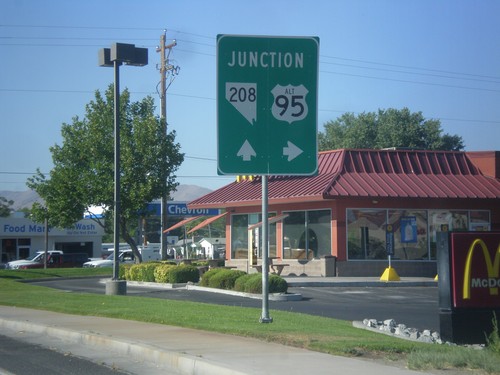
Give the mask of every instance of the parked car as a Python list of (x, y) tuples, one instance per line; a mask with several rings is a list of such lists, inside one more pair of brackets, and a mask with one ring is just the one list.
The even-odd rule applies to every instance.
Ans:
[[(41, 263), (43, 267), (43, 265), (45, 257), (45, 251), (37, 251), (36, 253), (25, 259), (17, 260), (8, 262), (6, 266), (7, 269), (16, 269), (20, 268), (20, 266), (28, 265), (37, 264)], [(63, 254), (63, 251), (57, 250), (48, 250), (47, 253), (50, 257), (51, 254)]]
[[(147, 246), (143, 248), (140, 246), (139, 251), (141, 254), (143, 261), (148, 261), (161, 260), (161, 255), (158, 247), (154, 246)], [(106, 259), (102, 260), (94, 260), (88, 262), (83, 265), (84, 268), (112, 267), (114, 263), (114, 253), (111, 253)], [(130, 264), (135, 262), (135, 257), (131, 249), (124, 250), (119, 250), (119, 263), (124, 264)]]
[[(48, 255), (47, 264), (47, 268), (69, 268), (82, 267), (85, 262), (89, 261), (89, 257), (87, 253), (63, 253), (61, 254), (55, 253)], [(30, 264), (23, 264), (18, 266), (18, 269), (28, 269), (43, 268), (44, 266), (43, 258), (41, 262), (34, 262)]]
[[(106, 259), (96, 260), (89, 261), (83, 264), (83, 268), (95, 268), (108, 267), (112, 267), (114, 263), (114, 253), (111, 253)], [(134, 263), (135, 258), (133, 254), (132, 250), (120, 250), (119, 255), (119, 263)]]

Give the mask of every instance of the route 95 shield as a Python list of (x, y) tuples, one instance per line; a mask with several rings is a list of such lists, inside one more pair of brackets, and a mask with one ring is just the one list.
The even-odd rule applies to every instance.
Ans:
[(290, 124), (293, 122), (302, 120), (308, 115), (308, 107), (305, 98), (309, 91), (302, 84), (298, 86), (286, 85), (288, 86), (282, 86), (278, 83), (271, 91), (274, 97), (274, 98), (271, 110), (274, 117), (278, 120), (287, 122)]

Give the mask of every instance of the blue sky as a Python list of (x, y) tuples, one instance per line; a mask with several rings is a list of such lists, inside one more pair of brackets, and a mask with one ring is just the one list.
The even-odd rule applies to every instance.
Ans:
[(425, 118), (440, 119), (444, 132), (463, 136), (467, 150), (500, 150), (500, 22), (500, 1), (428, 0), (305, 1), (153, 0), (141, 1), (121, 0), (0, 0), (0, 113), (2, 146), (0, 150), (0, 190), (26, 190), (25, 181), (37, 169), (47, 173), (52, 167), (50, 146), (61, 142), (60, 129), (62, 123), (71, 123), (74, 116), (83, 116), (86, 104), (93, 99), (95, 90), (104, 90), (113, 80), (113, 70), (97, 66), (97, 51), (115, 42), (130, 43), (149, 49), (149, 65), (145, 67), (123, 67), (120, 71), (120, 85), (131, 90), (133, 101), (150, 94), (155, 98), (159, 110), (159, 100), (156, 89), (160, 76), (156, 66), (161, 58), (155, 50), (163, 30), (167, 28), (167, 42), (176, 39), (178, 44), (170, 54), (171, 63), (180, 67), (180, 73), (169, 87), (167, 95), (167, 116), (169, 129), (174, 129), (186, 158), (177, 175), (181, 184), (194, 184), (213, 189), (232, 181), (233, 177), (217, 176), (216, 111), (216, 34), (229, 34), (292, 36), (318, 36), (320, 40), (318, 107), (318, 128), (346, 112), (361, 113), (380, 109), (408, 107), (413, 112), (421, 111)]

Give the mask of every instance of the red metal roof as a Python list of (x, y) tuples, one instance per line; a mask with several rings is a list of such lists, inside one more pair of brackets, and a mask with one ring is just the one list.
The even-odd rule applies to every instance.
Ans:
[[(320, 152), (318, 156), (318, 174), (314, 176), (270, 176), (268, 187), (269, 204), (290, 201), (316, 201), (326, 199), (362, 197), (379, 198), (387, 197), (400, 198), (427, 198), (450, 199), (456, 198), (477, 199), (500, 199), (500, 180), (486, 176), (474, 165), (464, 152), (405, 150), (369, 150), (343, 149), (331, 151)], [(190, 203), (189, 207), (222, 207), (260, 204), (261, 196), (261, 178), (256, 178), (252, 181), (233, 182)]]

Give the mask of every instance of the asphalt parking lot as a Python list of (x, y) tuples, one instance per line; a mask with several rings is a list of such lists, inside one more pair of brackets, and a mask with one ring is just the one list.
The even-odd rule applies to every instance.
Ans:
[[(271, 315), (273, 309), (302, 313), (352, 321), (367, 318), (371, 318), (379, 320), (394, 319), (398, 322), (420, 330), (427, 329), (439, 331), (438, 298), (438, 292), (437, 287), (314, 287), (289, 287), (289, 293), (297, 293), (302, 295), (302, 299), (298, 301), (269, 301), (269, 307)], [(237, 296), (193, 290), (187, 290), (183, 288), (173, 289), (162, 289), (142, 287), (127, 285), (127, 295), (190, 301), (234, 306), (262, 308), (262, 300)], [(105, 285), (96, 277), (86, 279), (73, 279), (36, 282), (37, 284), (70, 292), (105, 293)]]

